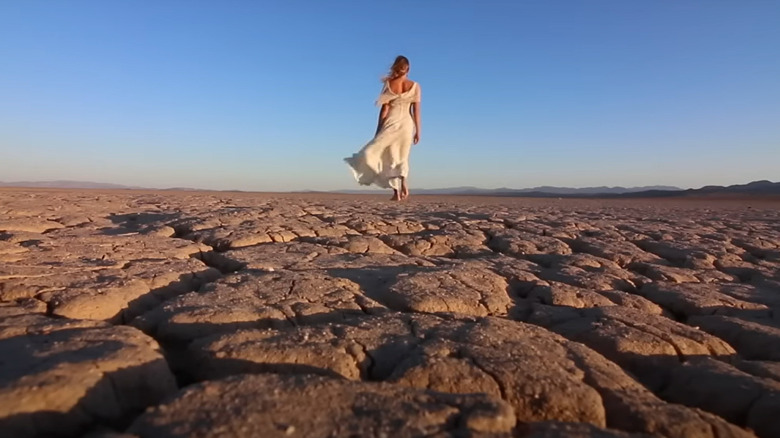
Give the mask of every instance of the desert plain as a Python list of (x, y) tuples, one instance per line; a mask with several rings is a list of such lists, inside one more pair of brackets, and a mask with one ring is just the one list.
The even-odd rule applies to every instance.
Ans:
[(482, 437), (780, 437), (780, 201), (768, 199), (546, 199), (415, 196), (399, 204), (378, 196), (109, 190), (2, 189), (0, 193), (0, 434), (4, 437), (378, 437), (459, 436)]

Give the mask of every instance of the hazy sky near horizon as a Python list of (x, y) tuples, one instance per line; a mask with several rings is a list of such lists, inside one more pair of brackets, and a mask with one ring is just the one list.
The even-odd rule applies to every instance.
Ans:
[(780, 1), (721, 1), (536, 0), (532, 1), (401, 0), (392, 2), (346, 0), (318, 1), (80, 1), (6, 0), (0, 4), (0, 181), (72, 179), (142, 186), (259, 190), (332, 190), (358, 187), (342, 158), (359, 150), (375, 133), (377, 109), (373, 104), (381, 86), (379, 79), (398, 53), (411, 58), (411, 77), (422, 86), (422, 142), (411, 150), (411, 187), (481, 186), (486, 187), (675, 185), (682, 187), (742, 183), (760, 179), (780, 180)]

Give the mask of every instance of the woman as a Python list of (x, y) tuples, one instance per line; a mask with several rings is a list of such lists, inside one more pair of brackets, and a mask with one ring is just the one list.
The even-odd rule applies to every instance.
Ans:
[(389, 73), (383, 80), (384, 84), (376, 104), (381, 107), (375, 137), (358, 152), (345, 160), (350, 165), (357, 180), (361, 185), (374, 184), (384, 188), (392, 188), (394, 192), (392, 200), (397, 201), (405, 199), (409, 196), (408, 181), (408, 158), (412, 143), (417, 144), (420, 139), (420, 103), (421, 93), (419, 84), (407, 78), (410, 66), (408, 59), (403, 56), (398, 56), (392, 66)]

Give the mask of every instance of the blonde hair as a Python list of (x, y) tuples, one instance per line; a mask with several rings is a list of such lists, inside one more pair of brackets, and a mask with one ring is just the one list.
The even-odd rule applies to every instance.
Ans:
[(387, 75), (385, 75), (382, 79), (383, 82), (389, 80), (394, 79), (400, 76), (401, 74), (400, 72), (403, 67), (410, 67), (409, 59), (404, 56), (400, 55), (396, 57), (396, 58), (389, 71)]

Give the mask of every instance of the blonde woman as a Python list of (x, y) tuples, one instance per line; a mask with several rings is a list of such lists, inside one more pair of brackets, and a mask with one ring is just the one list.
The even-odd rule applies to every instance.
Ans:
[(392, 66), (389, 73), (383, 80), (384, 84), (376, 104), (381, 107), (375, 137), (357, 153), (345, 160), (352, 169), (358, 182), (362, 185), (376, 185), (380, 187), (393, 189), (393, 202), (409, 198), (408, 177), (409, 166), (408, 162), (411, 145), (419, 143), (421, 131), (420, 102), (421, 96), (420, 85), (407, 77), (411, 65), (405, 56), (398, 56)]

